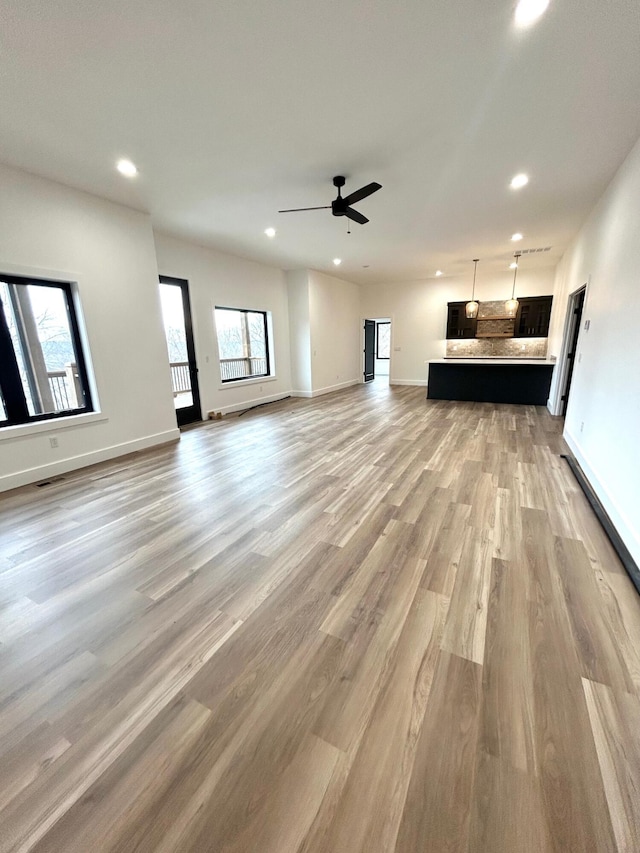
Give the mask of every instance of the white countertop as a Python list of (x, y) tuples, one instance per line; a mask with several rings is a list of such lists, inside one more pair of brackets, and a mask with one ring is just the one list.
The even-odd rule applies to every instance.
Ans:
[(445, 364), (464, 364), (468, 365), (472, 364), (485, 366), (488, 365), (533, 365), (554, 366), (555, 363), (546, 358), (505, 358), (495, 357), (475, 358), (453, 357), (446, 357), (448, 358), (432, 359), (428, 363)]

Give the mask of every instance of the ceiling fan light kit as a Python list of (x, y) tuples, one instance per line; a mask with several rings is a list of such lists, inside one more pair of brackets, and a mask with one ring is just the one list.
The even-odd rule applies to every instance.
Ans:
[(382, 188), (379, 183), (373, 182), (351, 193), (347, 196), (343, 198), (341, 194), (341, 189), (345, 184), (346, 180), (344, 176), (335, 176), (333, 179), (333, 184), (338, 190), (338, 197), (329, 205), (304, 208), (278, 210), (279, 213), (299, 212), (312, 210), (331, 209), (333, 216), (345, 216), (349, 219), (359, 224), (365, 224), (370, 220), (352, 207), (352, 205), (368, 197)]

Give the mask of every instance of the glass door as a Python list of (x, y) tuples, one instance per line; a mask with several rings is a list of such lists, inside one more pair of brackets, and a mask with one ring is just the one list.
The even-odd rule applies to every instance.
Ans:
[(364, 324), (364, 381), (368, 382), (373, 380), (375, 376), (375, 353), (376, 323), (374, 320), (365, 319)]
[(173, 396), (178, 425), (181, 426), (202, 420), (198, 384), (198, 372), (196, 364), (190, 305), (187, 281), (160, 275), (160, 290), (163, 319), (170, 365)]

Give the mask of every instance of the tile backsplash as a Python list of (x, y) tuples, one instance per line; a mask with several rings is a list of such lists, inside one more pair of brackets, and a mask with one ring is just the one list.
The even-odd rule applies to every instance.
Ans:
[(493, 318), (505, 318), (505, 304), (504, 300), (498, 300), (496, 301), (484, 301), (479, 303), (478, 315), (478, 319)]
[(477, 358), (497, 357), (512, 358), (545, 358), (547, 353), (547, 338), (478, 338), (474, 339), (456, 339), (446, 341), (446, 357)]
[(509, 319), (485, 319), (478, 317), (476, 336), (481, 337), (484, 335), (501, 335), (513, 337), (514, 333), (515, 320), (513, 318)]

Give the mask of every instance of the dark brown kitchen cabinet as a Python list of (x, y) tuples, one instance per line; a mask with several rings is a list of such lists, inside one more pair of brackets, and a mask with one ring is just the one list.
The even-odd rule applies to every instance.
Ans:
[(519, 306), (516, 318), (514, 337), (547, 337), (548, 335), (552, 303), (552, 296), (542, 296), (538, 297), (528, 297), (519, 299)]
[(465, 310), (466, 302), (450, 302), (448, 305), (448, 311), (446, 335), (447, 339), (474, 338), (476, 334), (477, 320), (467, 318)]

